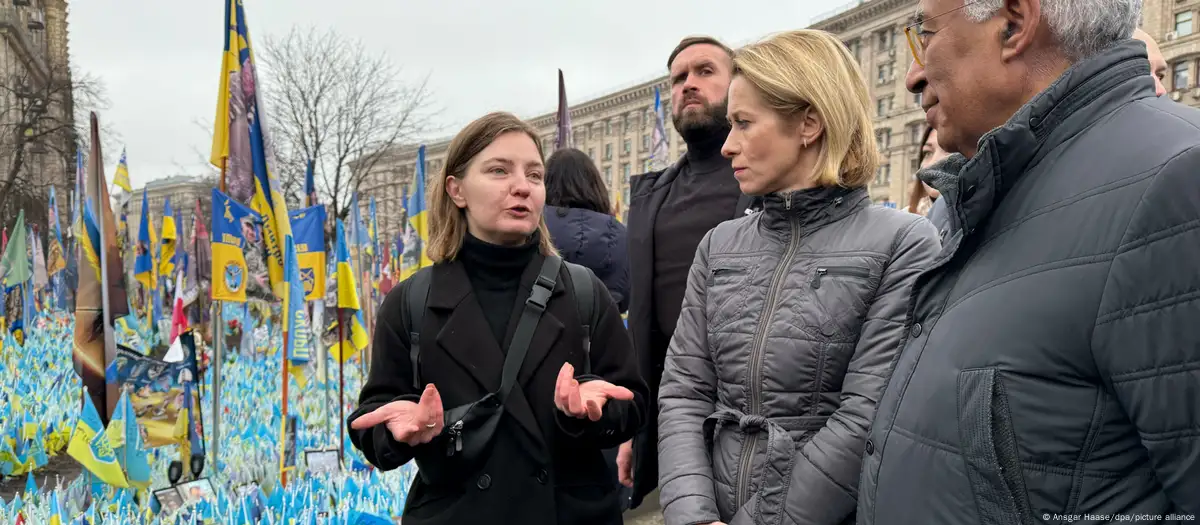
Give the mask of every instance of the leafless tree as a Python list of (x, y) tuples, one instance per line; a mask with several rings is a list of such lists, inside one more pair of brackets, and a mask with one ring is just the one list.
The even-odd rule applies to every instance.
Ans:
[[(71, 187), (74, 180), (76, 147), (87, 148), (88, 112), (109, 107), (104, 85), (100, 79), (82, 72), (73, 72), (66, 68), (48, 68), (37, 59), (26, 57), (15, 69), (14, 73), (0, 81), (0, 157), (3, 163), (0, 172), (0, 207), (6, 224), (15, 219), (18, 210), (25, 209), (27, 218), (31, 223), (45, 223), (50, 185), (58, 185), (60, 190)], [(70, 196), (65, 192), (59, 191), (59, 209), (63, 211)]]
[(369, 172), (381, 156), (373, 154), (407, 141), (428, 130), (432, 115), (426, 77), (416, 82), (403, 82), (400, 69), (381, 54), (371, 54), (360, 41), (348, 40), (334, 31), (320, 32), (311, 28), (294, 28), (285, 35), (265, 38), (259, 55), (277, 161), (275, 169), (280, 174), (285, 192), (292, 196), (302, 194), (304, 173), (309, 159), (314, 161), (314, 177), (321, 200), (331, 206), (334, 217), (345, 218), (351, 197), (359, 190), (363, 177), (356, 175)]

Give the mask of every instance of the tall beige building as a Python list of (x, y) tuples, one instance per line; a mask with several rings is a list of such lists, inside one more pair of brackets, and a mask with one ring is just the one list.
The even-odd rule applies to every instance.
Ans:
[[(15, 216), (15, 208), (29, 206), (31, 200), (44, 199), (51, 184), (58, 187), (60, 217), (66, 216), (69, 204), (68, 191), (72, 186), (75, 135), (73, 113), (72, 81), (68, 64), (67, 0), (10, 0), (0, 5), (0, 184), (7, 182), (15, 169), (12, 193), (3, 196), (10, 205), (6, 217)], [(44, 223), (45, 218), (34, 215), (31, 220)]]
[(1173, 100), (1195, 107), (1200, 107), (1200, 84), (1196, 81), (1200, 71), (1197, 66), (1200, 59), (1200, 0), (1145, 0), (1143, 6), (1142, 29), (1156, 39), (1168, 64), (1168, 71), (1163, 83)]
[[(874, 203), (902, 208), (908, 205), (908, 193), (915, 178), (920, 141), (925, 125), (920, 96), (908, 92), (903, 81), (912, 59), (903, 30), (917, 7), (917, 0), (857, 0), (825, 14), (810, 27), (838, 34), (859, 63), (873, 104), (875, 135), (881, 155), (879, 168), (868, 188)], [(669, 89), (665, 75), (570, 107), (575, 146), (588, 153), (600, 169), (614, 194), (625, 194), (629, 175), (646, 171), (652, 122), (653, 90), (658, 85), (664, 106), (669, 107)], [(1200, 107), (1200, 0), (1145, 0), (1142, 28), (1158, 39), (1172, 68), (1165, 82), (1174, 100)], [(375, 195), (379, 202), (381, 230), (391, 234), (400, 227), (402, 187), (409, 185), (415, 165), (416, 146), (404, 146), (385, 153), (385, 160), (378, 163), (362, 184), (363, 193)], [(528, 119), (541, 134), (547, 151), (552, 149), (557, 119), (553, 112)], [(427, 143), (427, 176), (433, 176), (442, 164), (449, 138)], [(670, 160), (676, 158), (686, 149), (668, 121)]]
[[(127, 219), (130, 238), (137, 238), (140, 226), (143, 191), (145, 192), (149, 207), (149, 214), (156, 229), (154, 236), (161, 239), (162, 217), (167, 199), (171, 202), (173, 214), (182, 220), (182, 224), (177, 224), (176, 228), (183, 228), (190, 235), (197, 199), (201, 204), (201, 211), (206, 229), (211, 229), (211, 189), (216, 186), (216, 181), (211, 177), (185, 176), (173, 176), (151, 181), (142, 188), (137, 188), (129, 194), (128, 213)], [(118, 200), (125, 197), (117, 195)], [(120, 213), (119, 209), (114, 212)]]

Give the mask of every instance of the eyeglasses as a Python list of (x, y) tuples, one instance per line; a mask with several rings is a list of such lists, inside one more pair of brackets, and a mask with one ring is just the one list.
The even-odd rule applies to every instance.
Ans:
[(980, 0), (971, 0), (958, 7), (934, 16), (926, 18), (921, 15), (917, 15), (918, 20), (904, 28), (904, 32), (914, 60), (920, 67), (925, 67), (924, 59), (923, 57), (928, 39), (938, 31), (923, 31), (922, 26), (924, 22), (953, 13), (979, 1)]

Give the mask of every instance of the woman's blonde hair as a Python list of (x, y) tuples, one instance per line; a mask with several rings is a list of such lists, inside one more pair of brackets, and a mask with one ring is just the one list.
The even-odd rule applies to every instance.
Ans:
[[(472, 160), (501, 135), (511, 132), (523, 133), (533, 141), (540, 159), (545, 160), (537, 130), (511, 113), (494, 111), (466, 125), (453, 139), (448, 147), (447, 156), (443, 170), (433, 181), (428, 203), (429, 215), (429, 242), (426, 248), (428, 257), (435, 263), (453, 261), (460, 250), (467, 234), (467, 221), (464, 209), (458, 207), (447, 193), (447, 179), (451, 177), (462, 178), (467, 176), (467, 170)], [(539, 236), (539, 252), (545, 255), (557, 255), (543, 216), (539, 218), (538, 230)]]
[(814, 172), (817, 184), (824, 186), (839, 185), (850, 188), (865, 187), (874, 175), (879, 163), (879, 153), (875, 142), (867, 87), (857, 64), (843, 43), (832, 34), (819, 30), (803, 29), (776, 34), (763, 41), (740, 48), (734, 55), (734, 76), (739, 75), (756, 88), (770, 108), (786, 119), (797, 117), (810, 108), (821, 117), (824, 127), (824, 138)]

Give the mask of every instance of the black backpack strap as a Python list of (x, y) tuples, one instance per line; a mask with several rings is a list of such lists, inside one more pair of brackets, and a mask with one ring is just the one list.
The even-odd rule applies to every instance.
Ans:
[(547, 256), (544, 261), (542, 267), (524, 307), (513, 334), (503, 366), (501, 385), (498, 394), (500, 403), (503, 404), (517, 381), (517, 377), (530, 345), (536, 328), (554, 290), (562, 264), (562, 259), (556, 256)]
[(420, 333), (431, 283), (431, 270), (422, 269), (409, 278), (409, 282), (407, 290), (407, 302), (405, 311), (410, 340), (410, 359), (413, 377), (413, 386), (418, 391), (422, 389), (419, 373)]
[(567, 263), (568, 273), (572, 284), (578, 315), (583, 325), (584, 374), (591, 374), (590, 345), (595, 322), (594, 293), (594, 281), (591, 270), (584, 266), (571, 263)]

